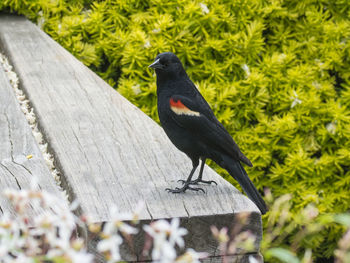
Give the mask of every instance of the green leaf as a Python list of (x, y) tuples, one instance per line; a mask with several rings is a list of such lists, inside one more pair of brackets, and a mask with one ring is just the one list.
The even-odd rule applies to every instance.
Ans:
[(338, 223), (339, 223), (347, 227), (350, 227), (350, 214), (345, 214), (346, 213), (342, 214), (339, 214), (334, 216), (334, 220)]
[(282, 248), (272, 248), (268, 250), (267, 250), (264, 256), (269, 259), (274, 258), (276, 258), (282, 261), (282, 262), (291, 263), (300, 263), (300, 261), (293, 253), (286, 249)]

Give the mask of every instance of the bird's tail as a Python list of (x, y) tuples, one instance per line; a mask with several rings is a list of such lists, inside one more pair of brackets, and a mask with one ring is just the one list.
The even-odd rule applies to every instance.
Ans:
[(260, 194), (248, 176), (245, 170), (239, 161), (236, 161), (231, 159), (229, 162), (225, 162), (225, 167), (233, 178), (238, 181), (244, 191), (250, 199), (254, 202), (261, 212), (261, 214), (265, 214), (268, 210), (267, 206), (265, 202), (262, 198)]

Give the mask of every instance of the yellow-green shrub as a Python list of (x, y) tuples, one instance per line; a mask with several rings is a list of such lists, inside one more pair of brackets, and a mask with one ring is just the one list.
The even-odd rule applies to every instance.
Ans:
[[(292, 196), (292, 212), (296, 214), (310, 203), (314, 204), (321, 214), (348, 211), (350, 204), (350, 22), (350, 0), (300, 0), (215, 0), (211, 1), (119, 0), (98, 1), (80, 0), (73, 1), (65, 0), (3, 0), (0, 4), (0, 10), (13, 11), (23, 14), (39, 24), (46, 32), (151, 117), (157, 121), (155, 75), (147, 67), (159, 52), (173, 51), (180, 57), (188, 72), (212, 107), (215, 113), (254, 164), (247, 172), (260, 190), (267, 186), (277, 197), (289, 192)], [(330, 226), (316, 234), (311, 242), (300, 242), (301, 247), (314, 249), (319, 257), (331, 255), (342, 232), (342, 227)], [(293, 231), (282, 241), (286, 245), (292, 243), (295, 237)], [(230, 180), (220, 168), (216, 167), (221, 174)], [(269, 219), (268, 214), (264, 221), (266, 226)], [(297, 227), (303, 222), (296, 222)]]

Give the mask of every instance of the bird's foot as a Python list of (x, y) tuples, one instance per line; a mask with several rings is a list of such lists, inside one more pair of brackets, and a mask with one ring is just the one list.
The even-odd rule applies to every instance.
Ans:
[[(199, 179), (198, 179), (188, 182), (188, 184), (197, 185), (200, 183), (208, 184), (212, 184), (212, 183), (216, 185), (218, 184), (215, 181), (211, 180), (207, 181)], [(178, 180), (178, 182), (181, 182), (183, 184), (187, 183), (187, 181), (183, 180)]]
[(172, 193), (183, 193), (187, 190), (196, 191), (196, 192), (201, 191), (204, 193), (205, 193), (205, 190), (201, 188), (197, 187), (199, 188), (190, 187), (191, 181), (189, 182), (185, 182), (184, 186), (181, 188), (177, 187), (174, 189), (166, 188), (165, 190)]

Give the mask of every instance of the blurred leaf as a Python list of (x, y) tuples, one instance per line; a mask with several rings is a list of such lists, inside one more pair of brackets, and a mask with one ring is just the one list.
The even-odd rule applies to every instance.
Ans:
[(350, 214), (338, 214), (334, 216), (334, 218), (336, 222), (341, 224), (347, 227), (350, 227)]
[(300, 260), (292, 253), (288, 250), (283, 248), (270, 248), (265, 254), (266, 257), (271, 258), (276, 258), (282, 261), (282, 262), (291, 263), (300, 263)]

